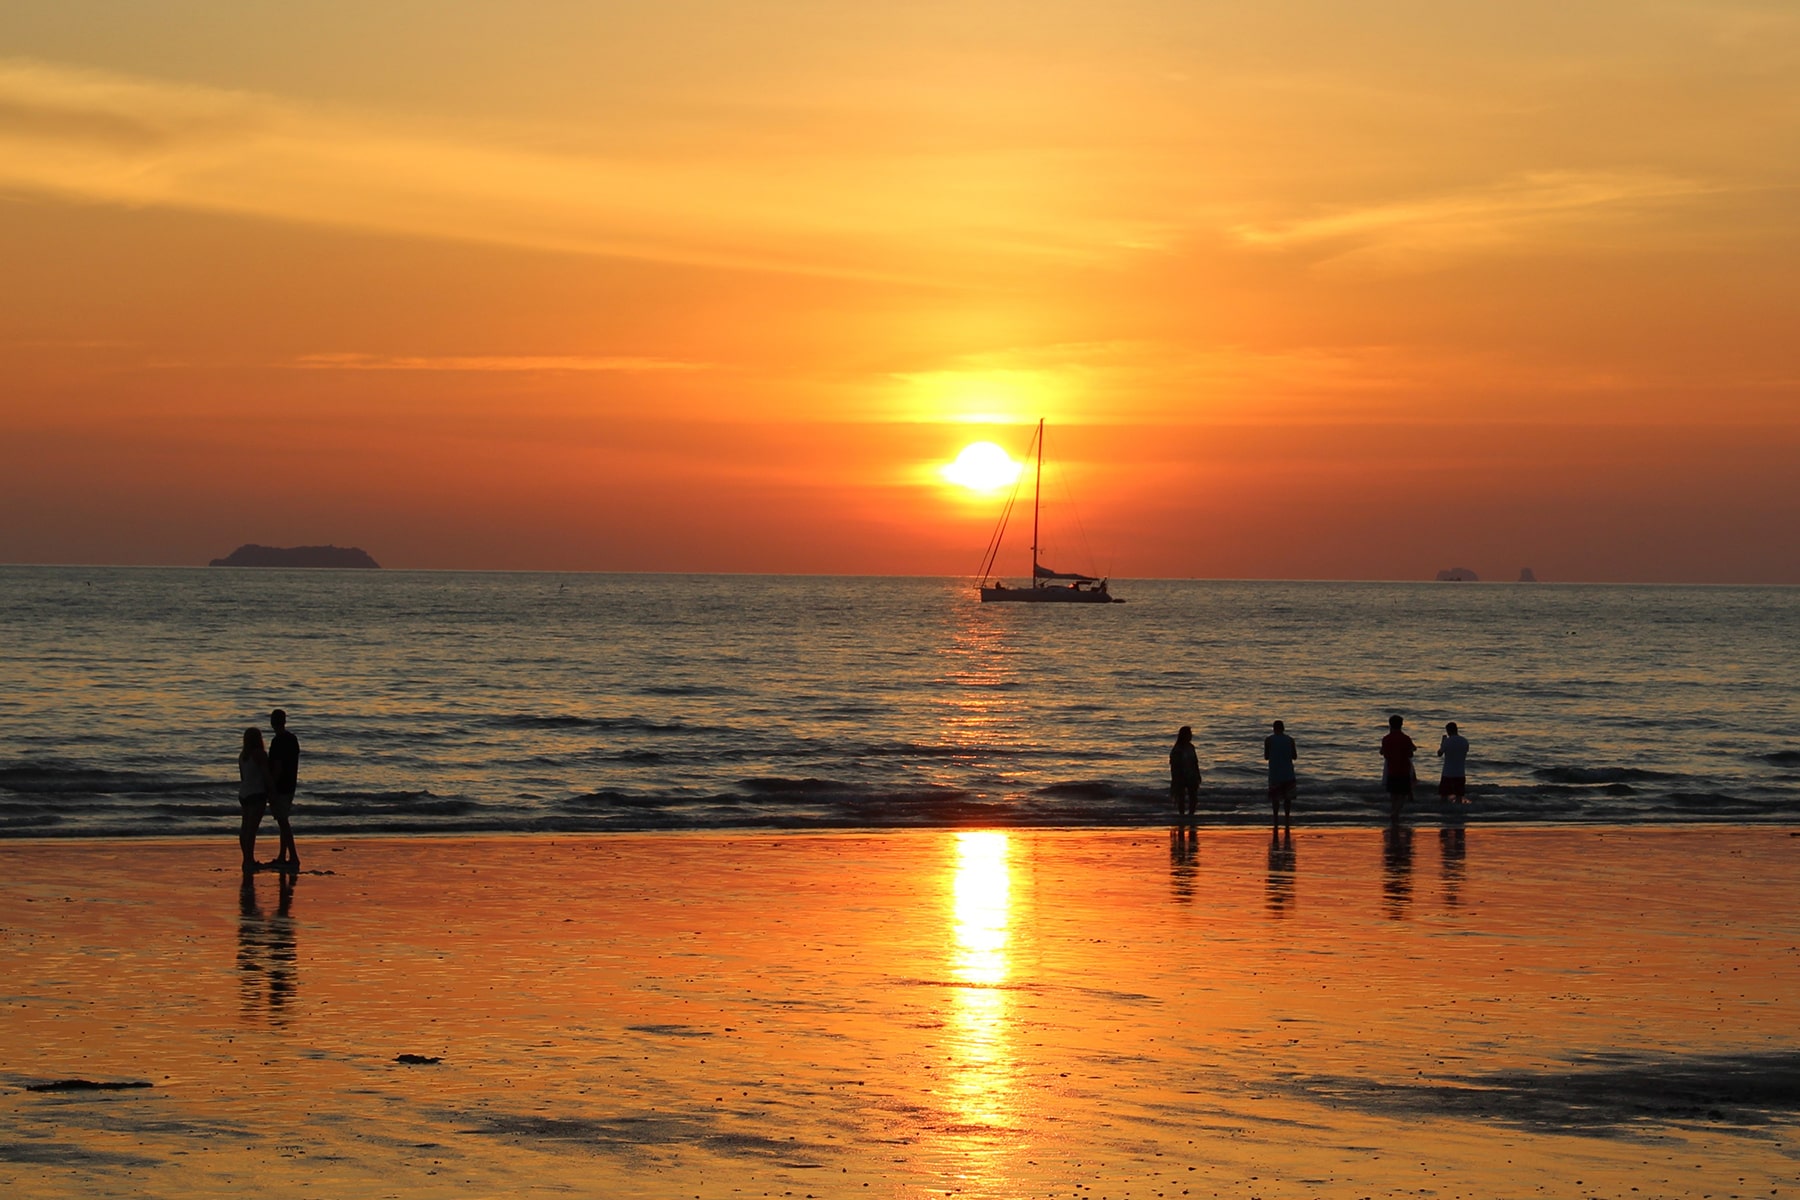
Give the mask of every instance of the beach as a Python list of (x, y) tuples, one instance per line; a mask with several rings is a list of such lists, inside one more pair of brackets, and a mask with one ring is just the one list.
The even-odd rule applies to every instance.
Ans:
[(309, 838), (300, 830), (305, 874), (240, 879), (230, 838), (0, 842), (0, 1186), (19, 1196), (436, 1195), (775, 1196), (1773, 1196), (1800, 1185), (1792, 1135), (1800, 1094), (1800, 840), (1781, 827), (1302, 828), (1287, 841), (1253, 829), (795, 832)]

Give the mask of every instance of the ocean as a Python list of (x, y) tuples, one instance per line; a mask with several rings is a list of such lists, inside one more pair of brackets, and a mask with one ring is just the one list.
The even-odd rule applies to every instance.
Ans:
[[(1177, 726), (1192, 724), (1203, 768), (1202, 823), (1267, 822), (1261, 738), (1281, 718), (1300, 747), (1296, 824), (1385, 824), (1377, 743), (1397, 711), (1421, 749), (1415, 820), (1524, 823), (1791, 822), (1800, 800), (1800, 588), (1115, 580), (1122, 606), (979, 605), (967, 579), (37, 567), (0, 569), (0, 837), (229, 834), (235, 823), (236, 756), (243, 728), (283, 706), (302, 745), (298, 834), (786, 828), (1145, 826), (1168, 823), (1167, 752)], [(1437, 736), (1452, 719), (1470, 739), (1470, 806), (1441, 811), (1435, 796)]]

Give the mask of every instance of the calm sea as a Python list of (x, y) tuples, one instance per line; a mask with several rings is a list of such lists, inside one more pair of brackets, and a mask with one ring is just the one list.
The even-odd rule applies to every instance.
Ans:
[(1800, 800), (1800, 588), (1116, 581), (1117, 606), (978, 605), (967, 581), (940, 579), (2, 567), (0, 580), (0, 835), (29, 836), (220, 833), (235, 817), (236, 753), (244, 727), (285, 706), (303, 750), (296, 828), (310, 832), (948, 825), (1156, 824), (1166, 815), (1167, 751), (1177, 725), (1193, 725), (1204, 769), (1203, 820), (1266, 820), (1260, 747), (1270, 719), (1283, 718), (1301, 746), (1299, 820), (1338, 823), (1385, 820), (1376, 745), (1394, 711), (1421, 746), (1419, 820), (1436, 819), (1434, 751), (1443, 721), (1456, 720), (1471, 741), (1469, 821), (1790, 821)]

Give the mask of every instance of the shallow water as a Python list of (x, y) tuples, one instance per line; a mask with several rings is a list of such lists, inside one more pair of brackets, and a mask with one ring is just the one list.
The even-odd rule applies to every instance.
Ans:
[[(1007, 831), (361, 840), (319, 844), (291, 890), (266, 873), (241, 890), (229, 846), (161, 841), (16, 843), (0, 848), (0, 1187), (35, 1196), (267, 1194), (407, 1197), (456, 1194), (1031, 1196), (1771, 1196), (1795, 1186), (1794, 1129), (1800, 1109), (1800, 840), (1779, 829), (1303, 830), (1284, 842), (1255, 831)], [(155, 1085), (126, 1092), (25, 1091), (69, 1078)]]
[(1421, 749), (1422, 796), (1434, 792), (1436, 732), (1451, 719), (1472, 739), (1471, 777), (1477, 821), (1791, 821), (1800, 797), (1800, 588), (1761, 588), (1123, 581), (1117, 606), (978, 605), (964, 580), (2, 567), (0, 580), (0, 836), (210, 833), (234, 819), (235, 756), (242, 728), (284, 705), (304, 746), (299, 822), (313, 832), (939, 825), (1146, 825), (1166, 810), (1166, 753), (1176, 725), (1193, 724), (1206, 778), (1201, 804), (1208, 823), (1261, 820), (1261, 742), (1270, 719), (1283, 718), (1301, 746), (1301, 812), (1316, 823), (1380, 820), (1378, 741), (1390, 711), (1404, 712)]

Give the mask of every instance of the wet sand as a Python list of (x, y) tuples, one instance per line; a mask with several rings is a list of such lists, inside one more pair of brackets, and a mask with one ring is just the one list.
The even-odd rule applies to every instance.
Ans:
[[(1205, 830), (1192, 840), (1136, 830), (305, 840), (308, 871), (289, 890), (267, 872), (241, 888), (232, 841), (0, 843), (0, 1189), (19, 1196), (432, 1195), (1274, 1197), (1782, 1196), (1800, 1185), (1800, 837), (1771, 828), (1301, 830), (1286, 844), (1251, 830)], [(146, 1089), (27, 1090), (74, 1079)]]

